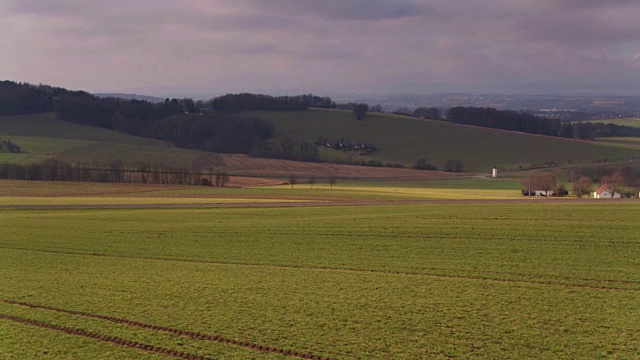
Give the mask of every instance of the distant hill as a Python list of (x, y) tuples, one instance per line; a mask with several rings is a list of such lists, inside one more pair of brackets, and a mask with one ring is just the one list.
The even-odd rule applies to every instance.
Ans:
[(160, 103), (165, 101), (165, 99), (157, 97), (142, 95), (135, 94), (115, 93), (96, 93), (95, 96), (102, 98), (115, 98), (127, 100), (138, 100), (145, 101), (153, 103)]
[(24, 164), (41, 163), (49, 159), (56, 159), (71, 163), (92, 164), (97, 163), (106, 164), (116, 162), (131, 166), (138, 166), (143, 163), (147, 165), (198, 170), (220, 169), (236, 176), (256, 176), (286, 178), (292, 174), (301, 178), (312, 177), (319, 179), (331, 177), (344, 178), (418, 178), (449, 177), (455, 174), (407, 169), (382, 168), (303, 162), (285, 160), (253, 158), (246, 155), (232, 154), (221, 154), (173, 147), (170, 143), (152, 139), (136, 137), (105, 129), (57, 120), (53, 114), (35, 114), (31, 115), (9, 116), (0, 117), (0, 138), (10, 140), (28, 152), (23, 154), (0, 153), (0, 164), (11, 163)]
[[(447, 160), (461, 160), (466, 170), (482, 172), (487, 172), (494, 166), (515, 170), (520, 168), (541, 167), (556, 165), (590, 164), (596, 162), (622, 160), (627, 157), (640, 155), (640, 151), (598, 142), (582, 141), (452, 124), (448, 122), (377, 113), (370, 113), (361, 121), (356, 121), (351, 112), (335, 110), (313, 109), (308, 111), (291, 113), (262, 111), (250, 113), (270, 120), (275, 124), (277, 137), (282, 138), (288, 137), (313, 142), (321, 138), (330, 140), (343, 139), (353, 142), (366, 142), (375, 145), (377, 151), (366, 156), (387, 163), (400, 163), (406, 166), (412, 166), (418, 159), (422, 158), (442, 169)], [(345, 158), (343, 151), (326, 150), (320, 154), (326, 159)]]
[(640, 128), (640, 118), (615, 118), (615, 119), (593, 120), (587, 122), (593, 123), (597, 123), (608, 124), (610, 123), (623, 126), (628, 126), (633, 127)]

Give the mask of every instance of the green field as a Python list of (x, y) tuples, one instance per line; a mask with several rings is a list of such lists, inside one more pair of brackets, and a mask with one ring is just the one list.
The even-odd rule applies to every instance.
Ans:
[[(0, 210), (0, 358), (56, 359), (61, 358), (164, 358), (157, 354), (50, 329), (61, 326), (212, 358), (292, 358), (250, 349), (251, 344), (339, 359), (526, 358), (635, 358), (640, 352), (640, 277), (639, 202), (548, 202), (518, 203), (456, 204), (272, 208), (90, 210)], [(179, 335), (178, 330), (222, 337), (235, 343), (200, 340)], [(146, 328), (129, 322), (115, 322), (104, 316), (144, 323)], [(20, 323), (19, 319), (39, 321), (36, 325)], [(172, 329), (173, 333), (158, 330), (158, 326)], [(511, 188), (506, 181), (495, 188)], [(472, 181), (457, 186), (470, 189)]]
[(619, 118), (614, 119), (594, 120), (588, 122), (597, 123), (602, 123), (606, 124), (610, 123), (623, 126), (640, 127), (640, 118)]
[[(486, 172), (494, 166), (499, 166), (514, 169), (521, 165), (526, 168), (534, 164), (542, 164), (546, 162), (555, 162), (562, 163), (606, 158), (610, 160), (638, 154), (637, 150), (614, 147), (604, 144), (577, 141), (457, 125), (441, 121), (419, 119), (387, 114), (370, 114), (362, 121), (355, 121), (351, 112), (343, 111), (317, 109), (304, 112), (252, 112), (275, 122), (278, 136), (302, 139), (313, 142), (322, 137), (332, 140), (343, 138), (353, 142), (364, 141), (374, 143), (379, 150), (375, 153), (370, 155), (384, 162), (401, 163), (410, 167), (421, 157), (441, 168), (447, 160), (461, 160), (468, 170)], [(323, 154), (330, 159), (330, 154)]]
[[(303, 112), (253, 112), (276, 123), (278, 137), (288, 136), (313, 142), (321, 137), (329, 139), (344, 138), (352, 142), (365, 141), (374, 143), (380, 150), (367, 156), (322, 148), (320, 152), (324, 159), (346, 161), (379, 160), (385, 163), (400, 163), (411, 167), (418, 159), (423, 158), (441, 168), (447, 160), (461, 160), (467, 171), (486, 172), (496, 165), (508, 169), (528, 168), (535, 164), (537, 168), (551, 162), (562, 164), (583, 163), (606, 159), (610, 162), (640, 154), (640, 147), (621, 144), (616, 140), (606, 139), (591, 143), (455, 125), (447, 122), (419, 119), (386, 114), (369, 114), (364, 121), (356, 122), (350, 112), (329, 110), (312, 110)], [(174, 148), (168, 143), (157, 140), (135, 137), (104, 129), (75, 124), (56, 120), (52, 114), (0, 117), (0, 138), (12, 140), (29, 153), (23, 154), (0, 154), (0, 163), (38, 163), (53, 158), (73, 163), (103, 163), (120, 162), (133, 165), (143, 163), (173, 167), (212, 166), (221, 166), (225, 163), (218, 155), (201, 151)]]
[(607, 137), (605, 138), (597, 138), (597, 142), (605, 144), (612, 146), (615, 146), (628, 149), (636, 150), (640, 150), (640, 138), (636, 137)]
[(192, 150), (174, 148), (170, 143), (152, 139), (131, 136), (110, 130), (56, 120), (53, 114), (38, 114), (36, 115), (0, 117), (0, 138), (8, 139), (17, 144), (28, 153), (20, 154), (0, 153), (0, 163), (18, 163), (22, 164), (39, 163), (51, 158), (54, 158), (72, 163), (82, 163), (86, 164), (119, 162), (132, 165), (137, 165), (142, 163), (179, 168), (191, 167), (194, 161), (200, 157), (215, 158), (215, 154)]

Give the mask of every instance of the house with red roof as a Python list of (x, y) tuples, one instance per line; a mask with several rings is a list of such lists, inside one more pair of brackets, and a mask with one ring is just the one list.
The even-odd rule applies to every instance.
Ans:
[(609, 189), (609, 185), (605, 183), (597, 189), (595, 191), (593, 194), (594, 198), (599, 199), (621, 198), (621, 194), (619, 193), (612, 193)]

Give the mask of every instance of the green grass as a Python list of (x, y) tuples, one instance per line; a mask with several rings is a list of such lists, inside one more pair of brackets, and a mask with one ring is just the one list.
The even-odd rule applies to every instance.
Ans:
[(629, 149), (636, 150), (640, 150), (640, 138), (636, 137), (607, 137), (605, 138), (597, 138), (597, 142), (609, 145)]
[[(537, 202), (528, 204), (436, 205), (289, 208), (42, 211), (0, 210), (0, 298), (110, 316), (342, 359), (502, 358), (634, 358), (640, 351), (640, 261), (639, 223), (640, 204), (633, 202), (574, 202), (552, 203)], [(205, 342), (98, 320), (1, 303), (0, 313), (72, 327), (216, 358), (275, 357), (217, 343)], [(116, 357), (139, 357), (135, 351), (6, 322), (0, 319), (0, 348), (41, 359), (45, 350), (75, 358)]]
[(587, 122), (596, 123), (601, 123), (608, 124), (610, 123), (623, 126), (638, 127), (640, 127), (640, 118), (617, 118), (615, 119), (593, 120)]
[(321, 137), (331, 139), (345, 138), (351, 141), (366, 141), (374, 143), (380, 149), (371, 156), (384, 162), (401, 163), (410, 167), (420, 158), (425, 158), (430, 162), (442, 168), (447, 160), (461, 160), (468, 170), (486, 172), (494, 166), (499, 166), (514, 169), (521, 165), (527, 167), (534, 163), (541, 164), (554, 161), (560, 163), (608, 158), (613, 159), (638, 154), (638, 150), (615, 147), (604, 144), (584, 142), (462, 126), (441, 121), (427, 120), (384, 114), (370, 114), (362, 121), (355, 121), (350, 112), (318, 109), (304, 112), (257, 112), (251, 113), (270, 119), (276, 124), (277, 134), (281, 137), (288, 136), (314, 142)]
[(216, 158), (215, 154), (199, 151), (175, 148), (169, 143), (153, 139), (136, 137), (105, 129), (56, 120), (53, 114), (37, 114), (33, 115), (0, 117), (0, 138), (8, 139), (17, 144), (28, 153), (22, 154), (0, 154), (0, 163), (17, 163), (21, 164), (40, 163), (53, 158), (73, 163), (82, 163), (86, 164), (119, 162), (131, 165), (146, 164), (180, 168), (190, 168), (196, 159), (200, 157)]

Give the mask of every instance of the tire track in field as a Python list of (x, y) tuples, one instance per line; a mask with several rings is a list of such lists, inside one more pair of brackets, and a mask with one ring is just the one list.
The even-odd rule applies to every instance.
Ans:
[(41, 328), (60, 332), (71, 335), (88, 338), (121, 346), (134, 349), (158, 354), (180, 359), (191, 360), (213, 360), (213, 359), (158, 346), (146, 344), (117, 337), (108, 336), (80, 329), (76, 329), (48, 323), (40, 321), (2, 314), (0, 314), (0, 319), (26, 325), (29, 325)]
[[(99, 257), (104, 257), (120, 259), (163, 261), (174, 262), (198, 264), (206, 264), (220, 266), (230, 266), (254, 268), (265, 268), (280, 269), (303, 270), (329, 271), (350, 273), (369, 274), (398, 275), (420, 277), (426, 277), (444, 279), (452, 279), (484, 281), (503, 283), (524, 284), (540, 285), (544, 286), (570, 288), (635, 292), (640, 292), (640, 289), (630, 288), (618, 288), (614, 287), (583, 284), (574, 284), (540, 280), (510, 279), (503, 279), (484, 276), (440, 274), (404, 271), (391, 271), (371, 269), (343, 268), (337, 268), (318, 266), (284, 265), (278, 265), (247, 263), (221, 262), (202, 260), (196, 260), (154, 257), (140, 257), (108, 254), (92, 253), (88, 253), (54, 250), (31, 249), (12, 247), (0, 246), (0, 248), (21, 251), (48, 253), (80, 256)], [(631, 280), (584, 279), (576, 278), (578, 280), (600, 282), (608, 282), (626, 285), (638, 285), (640, 282)], [(441, 271), (444, 269), (438, 268), (420, 268), (432, 271)], [(495, 272), (498, 274), (510, 274), (506, 273)]]
[[(48, 306), (27, 303), (4, 299), (0, 299), (1, 302), (6, 304), (44, 310), (76, 316), (95, 319), (159, 332), (163, 332), (175, 335), (199, 340), (216, 342), (239, 347), (260, 352), (265, 352), (304, 359), (321, 360), (336, 360), (331, 358), (317, 355), (289, 350), (225, 338), (220, 336), (153, 325), (131, 320), (109, 316)], [(186, 359), (203, 360), (208, 358), (198, 356), (196, 357), (182, 357)], [(0, 314), (0, 318), (19, 318)], [(30, 321), (36, 323), (41, 323), (37, 321), (22, 319), (24, 321)], [(60, 328), (69, 329), (56, 325), (48, 325)], [(195, 356), (197, 355), (184, 354), (190, 356)], [(88, 336), (94, 338), (93, 336)]]

